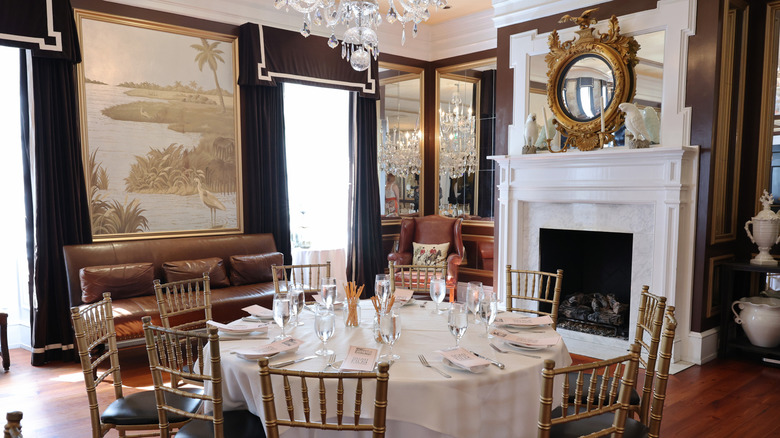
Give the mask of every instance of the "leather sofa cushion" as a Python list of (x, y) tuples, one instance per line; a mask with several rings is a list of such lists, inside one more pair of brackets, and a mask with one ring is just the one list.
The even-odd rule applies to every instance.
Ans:
[(443, 265), (447, 263), (447, 256), (450, 244), (449, 242), (438, 244), (424, 244), (413, 242), (413, 265)]
[(284, 264), (283, 254), (279, 251), (274, 253), (231, 256), (229, 260), (232, 268), (230, 274), (230, 283), (233, 285), (240, 285), (267, 282), (273, 281), (273, 276), (271, 266), (275, 264), (280, 266)]
[(154, 276), (153, 263), (131, 263), (116, 265), (93, 266), (80, 269), (79, 274), (81, 286), (83, 303), (91, 303), (101, 300), (103, 292), (110, 292), (113, 300), (145, 295), (154, 294), (153, 284)]
[(230, 285), (227, 276), (223, 260), (218, 257), (191, 260), (171, 261), (163, 263), (163, 268), (166, 277), (166, 281), (169, 282), (201, 278), (204, 272), (208, 272), (210, 280), (210, 287), (215, 288), (226, 287)]

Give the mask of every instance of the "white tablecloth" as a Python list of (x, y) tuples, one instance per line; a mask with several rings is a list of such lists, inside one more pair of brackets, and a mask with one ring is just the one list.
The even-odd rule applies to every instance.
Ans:
[(330, 260), (331, 264), (331, 276), (337, 279), (338, 285), (338, 291), (340, 297), (344, 294), (344, 285), (347, 281), (346, 274), (346, 252), (345, 248), (324, 249), (308, 248), (292, 248), (292, 264), (323, 264)]
[[(418, 437), (536, 437), (542, 364), (545, 359), (554, 359), (557, 367), (569, 365), (572, 361), (562, 339), (555, 347), (529, 353), (542, 357), (538, 359), (512, 353), (500, 354), (491, 349), (485, 336), (484, 325), (470, 326), (460, 346), (507, 364), (505, 371), (491, 365), (485, 372), (476, 374), (444, 367), (436, 350), (454, 346), (454, 338), (447, 329), (446, 314), (432, 315), (433, 303), (427, 302), (428, 310), (412, 304), (401, 309), (402, 333), (393, 350), (402, 357), (390, 367), (387, 416), (387, 437), (413, 436)], [(246, 409), (264, 418), (257, 362), (240, 359), (230, 351), (270, 343), (268, 339), (221, 342), (224, 410)], [(337, 311), (336, 333), (327, 346), (337, 352), (337, 360), (343, 359), (350, 345), (388, 349), (375, 343), (371, 329), (374, 313), (368, 302), (363, 302), (360, 328), (345, 328), (341, 311)], [(305, 341), (298, 351), (272, 358), (272, 362), (311, 355), (321, 344), (314, 333), (312, 312), (304, 311), (301, 317), (305, 324), (287, 332), (294, 337)], [(303, 436), (332, 437), (345, 436), (344, 432), (289, 429), (284, 437)], [(326, 364), (326, 358), (316, 358), (288, 367), (294, 369), (322, 371)], [(363, 415), (371, 416), (373, 411), (373, 386), (364, 388)], [(422, 353), (434, 365), (452, 375), (451, 379), (444, 378), (434, 371), (423, 367), (416, 356)], [(309, 387), (313, 419), (319, 419), (317, 384)], [(345, 420), (349, 419), (354, 390), (345, 383)], [(278, 391), (275, 398), (278, 415), (286, 418), (284, 392)], [(328, 388), (331, 401), (328, 406), (328, 415), (335, 415), (335, 389)], [(274, 326), (269, 335), (276, 336), (280, 330)], [(295, 411), (302, 416), (302, 408)]]

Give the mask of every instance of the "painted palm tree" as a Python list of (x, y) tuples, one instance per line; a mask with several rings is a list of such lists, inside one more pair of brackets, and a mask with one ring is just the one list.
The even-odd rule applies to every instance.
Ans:
[(222, 90), (218, 81), (217, 73), (218, 62), (225, 62), (221, 55), (225, 52), (217, 48), (219, 42), (209, 43), (205, 38), (201, 38), (202, 45), (194, 44), (190, 46), (198, 51), (195, 60), (197, 63), (200, 70), (202, 72), (204, 64), (208, 63), (209, 67), (213, 72), (215, 83), (222, 109), (222, 113), (226, 111)]

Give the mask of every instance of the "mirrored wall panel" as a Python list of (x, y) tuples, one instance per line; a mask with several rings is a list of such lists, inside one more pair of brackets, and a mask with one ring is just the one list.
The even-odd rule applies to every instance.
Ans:
[(424, 143), (423, 138), (422, 114), (423, 102), (423, 70), (403, 66), (380, 63), (380, 76), (381, 98), (378, 110), (378, 158), (380, 185), (381, 213), (383, 219), (396, 219), (403, 216), (417, 216), (420, 210)]
[(494, 176), (493, 161), (486, 158), (494, 153), (495, 140), (495, 79), (496, 67), (495, 58), (485, 61), (438, 69), (436, 93), (437, 124), (436, 129), (438, 182), (437, 205), (439, 214), (454, 217), (462, 217), (467, 220), (493, 220)]

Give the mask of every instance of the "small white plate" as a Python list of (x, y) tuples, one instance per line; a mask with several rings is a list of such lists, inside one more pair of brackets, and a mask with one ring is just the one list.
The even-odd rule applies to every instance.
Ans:
[(472, 369), (463, 368), (450, 361), (449, 359), (442, 357), (441, 361), (444, 366), (452, 370), (454, 370), (474, 373), (478, 374), (486, 371), (491, 364), (486, 364), (482, 366), (476, 367), (472, 367)]
[(242, 317), (242, 320), (246, 322), (263, 322), (272, 321), (274, 317), (270, 315), (268, 316), (249, 315), (251, 316)]
[(280, 353), (273, 353), (269, 355), (257, 353), (248, 353), (244, 352), (246, 353), (236, 353), (236, 355), (240, 358), (245, 360), (254, 361), (258, 360), (263, 357), (268, 357), (268, 358), (276, 356), (276, 355)]

